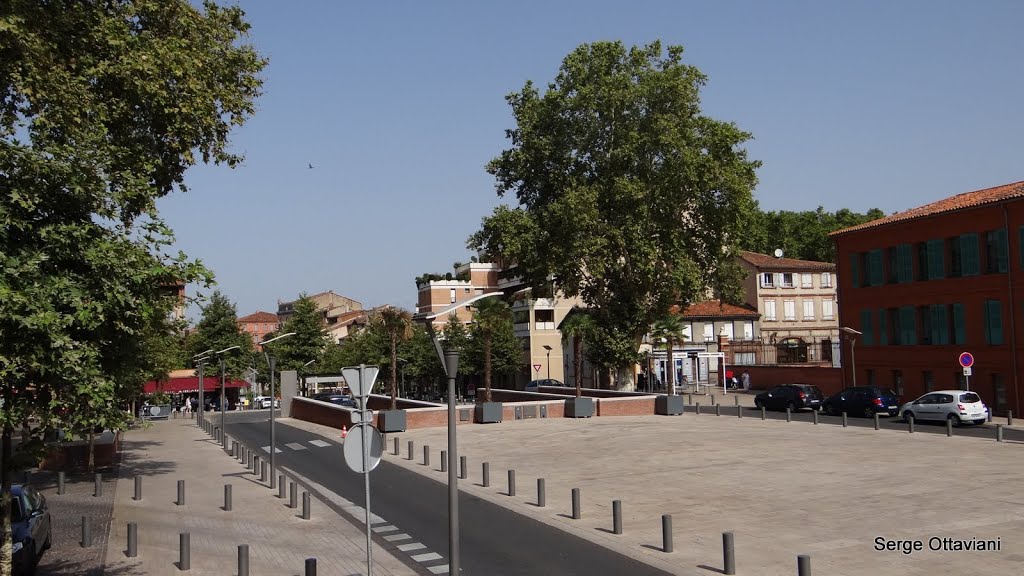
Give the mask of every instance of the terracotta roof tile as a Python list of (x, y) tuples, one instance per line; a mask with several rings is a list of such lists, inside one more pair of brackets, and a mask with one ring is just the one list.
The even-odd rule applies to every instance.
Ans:
[(837, 268), (834, 263), (803, 260), (788, 258), (779, 258), (769, 255), (745, 251), (741, 251), (739, 257), (760, 270), (766, 271), (770, 270), (775, 271), (833, 271)]
[[(709, 301), (696, 302), (689, 305), (682, 314), (683, 318), (759, 318), (760, 314), (756, 311), (742, 306), (738, 306), (726, 303), (722, 303), (717, 300), (707, 300)], [(679, 306), (675, 305), (670, 308), (670, 314), (679, 314)]]
[(880, 226), (896, 222), (922, 218), (1016, 198), (1024, 197), (1024, 181), (1013, 183), (961, 194), (855, 226), (832, 232), (829, 236), (836, 236), (851, 232)]
[(274, 323), (278, 323), (278, 316), (273, 313), (261, 311), (258, 311), (254, 313), (240, 318), (236, 321), (243, 323), (266, 323), (270, 322)]

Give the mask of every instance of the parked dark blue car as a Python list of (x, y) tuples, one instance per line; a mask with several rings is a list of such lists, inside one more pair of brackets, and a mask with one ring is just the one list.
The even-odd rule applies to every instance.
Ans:
[(895, 392), (886, 388), (875, 386), (856, 386), (844, 390), (830, 397), (824, 401), (822, 407), (827, 414), (836, 415), (845, 412), (849, 415), (873, 418), (875, 413), (891, 416), (896, 416), (899, 410), (900, 402)]
[(13, 573), (17, 576), (28, 576), (34, 574), (37, 563), (43, 552), (52, 546), (52, 531), (51, 518), (44, 496), (30, 486), (13, 485), (11, 513), (13, 551)]

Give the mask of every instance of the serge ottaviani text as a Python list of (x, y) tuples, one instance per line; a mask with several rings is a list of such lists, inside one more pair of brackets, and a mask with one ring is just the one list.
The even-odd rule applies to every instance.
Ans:
[(996, 552), (1001, 551), (1001, 538), (989, 539), (981, 539), (975, 538), (963, 539), (935, 536), (927, 539), (895, 540), (879, 536), (874, 539), (874, 550), (879, 551), (898, 551), (906, 555), (925, 550), (940, 552), (973, 551), (991, 551)]

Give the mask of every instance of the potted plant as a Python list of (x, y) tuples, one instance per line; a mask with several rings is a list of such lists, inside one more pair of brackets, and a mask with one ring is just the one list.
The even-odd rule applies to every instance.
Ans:
[(674, 364), (673, 351), (675, 343), (685, 337), (683, 330), (683, 322), (681, 316), (670, 313), (655, 323), (652, 338), (655, 342), (659, 341), (663, 342), (666, 348), (667, 356), (666, 383), (666, 394), (657, 396), (655, 406), (655, 413), (659, 415), (679, 415), (684, 413), (683, 397), (674, 394)]
[(575, 396), (566, 400), (564, 410), (564, 416), (571, 418), (588, 418), (594, 416), (594, 402), (592, 397), (582, 397), (582, 343), (594, 326), (593, 318), (584, 310), (573, 308), (559, 327), (564, 336), (572, 337), (573, 341)]

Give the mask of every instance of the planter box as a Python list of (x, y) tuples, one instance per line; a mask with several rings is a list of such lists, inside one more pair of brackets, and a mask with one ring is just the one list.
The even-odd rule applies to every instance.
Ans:
[(593, 398), (587, 397), (574, 397), (566, 400), (564, 410), (564, 417), (571, 418), (588, 418), (594, 416), (594, 405)]
[(684, 413), (684, 406), (683, 397), (679, 395), (661, 395), (656, 397), (655, 408), (655, 413), (659, 415), (679, 415)]
[(380, 432), (385, 433), (406, 431), (407, 427), (407, 415), (405, 410), (397, 410), (379, 411), (377, 419), (377, 427)]
[(503, 413), (503, 404), (500, 402), (482, 402), (475, 405), (475, 423), (497, 423), (502, 421)]

